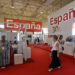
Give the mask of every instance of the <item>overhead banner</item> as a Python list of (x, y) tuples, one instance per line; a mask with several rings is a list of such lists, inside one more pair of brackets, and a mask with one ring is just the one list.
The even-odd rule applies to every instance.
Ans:
[(4, 23), (5, 29), (13, 30), (16, 31), (20, 31), (18, 30), (23, 31), (25, 31), (25, 29), (29, 32), (41, 32), (42, 28), (42, 22), (32, 21), (22, 20), (14, 19), (4, 18)]

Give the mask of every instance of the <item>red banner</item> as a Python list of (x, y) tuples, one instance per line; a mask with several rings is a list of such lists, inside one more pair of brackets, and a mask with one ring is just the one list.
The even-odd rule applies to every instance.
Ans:
[(42, 28), (42, 22), (32, 21), (23, 20), (13, 19), (4, 18), (4, 23), (5, 29), (13, 30), (18, 31), (18, 30), (25, 31), (25, 29), (30, 32), (41, 32)]

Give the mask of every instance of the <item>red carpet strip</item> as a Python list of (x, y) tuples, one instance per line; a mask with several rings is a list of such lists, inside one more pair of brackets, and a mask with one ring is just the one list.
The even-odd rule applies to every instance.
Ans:
[(71, 58), (67, 56), (65, 56), (63, 55), (62, 61), (63, 59), (62, 64), (62, 69), (56, 69), (52, 72), (49, 73), (48, 71), (48, 67), (51, 61), (51, 59), (49, 57), (49, 52), (48, 51), (37, 48), (35, 48), (32, 46), (31, 45), (32, 51), (32, 58), (34, 61), (34, 62), (22, 64), (23, 65), (9, 66), (5, 69), (4, 70), (0, 70), (0, 75), (75, 75), (75, 59)]

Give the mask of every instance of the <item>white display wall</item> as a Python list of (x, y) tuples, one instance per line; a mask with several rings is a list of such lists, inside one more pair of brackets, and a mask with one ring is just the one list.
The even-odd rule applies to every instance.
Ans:
[[(73, 1), (73, 2), (69, 4), (62, 8), (52, 15), (50, 16), (48, 16), (48, 34), (51, 35), (61, 35), (59, 34), (63, 35), (64, 39), (65, 40), (68, 36), (72, 36), (72, 24), (75, 23), (75, 1)], [(64, 53), (69, 55), (73, 55), (73, 50), (74, 46), (73, 48), (74, 43), (73, 46), (69, 41), (68, 45), (66, 42), (65, 44), (64, 48), (65, 47)], [(52, 38), (49, 38), (48, 40), (49, 42), (47, 43), (52, 43)], [(65, 18), (68, 20), (63, 21), (65, 20), (62, 19), (64, 18), (65, 19), (64, 17), (65, 17), (65, 16), (69, 16)], [(60, 18), (62, 17), (63, 17), (63, 18)], [(73, 10), (73, 11), (72, 12), (72, 10)], [(58, 21), (59, 21), (59, 22), (58, 23)], [(69, 47), (69, 45), (70, 45), (70, 46)]]
[(44, 43), (48, 43), (48, 35), (44, 35)]
[(0, 39), (1, 41), (1, 37), (3, 34), (6, 38), (6, 40), (11, 41), (16, 41), (17, 39), (17, 33), (11, 32), (0, 32)]
[[(72, 35), (72, 24), (75, 23), (75, 17), (72, 16), (75, 16), (75, 12), (73, 13), (71, 13), (71, 19), (69, 19), (70, 13), (70, 11), (73, 11), (71, 9), (75, 10), (75, 1), (73, 1), (73, 2), (62, 8), (54, 14), (48, 17), (48, 23), (49, 21), (48, 25), (48, 29), (49, 35), (53, 35), (56, 34), (57, 35), (62, 34), (64, 37), (64, 39), (68, 36)], [(59, 21), (62, 21), (58, 23), (60, 24), (55, 24), (51, 25), (50, 19), (52, 18), (57, 18), (57, 21), (59, 19)], [(62, 15), (63, 17), (65, 13), (66, 15), (66, 12), (68, 16), (68, 20), (65, 21), (61, 20), (63, 21), (60, 20)], [(53, 27), (57, 29), (56, 30), (54, 33), (53, 28)], [(60, 16), (61, 17), (59, 17), (59, 16)], [(52, 19), (52, 21), (53, 21), (53, 20)]]
[(17, 39), (17, 32), (13, 33), (14, 32), (11, 32), (7, 33), (8, 37), (7, 35), (8, 41), (16, 41)]

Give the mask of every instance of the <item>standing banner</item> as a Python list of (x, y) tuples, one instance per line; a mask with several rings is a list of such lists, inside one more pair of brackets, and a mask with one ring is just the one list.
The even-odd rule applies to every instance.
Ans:
[(5, 29), (14, 30), (15, 31), (22, 30), (20, 31), (25, 31), (25, 29), (29, 32), (41, 32), (42, 28), (42, 22), (32, 21), (22, 20), (14, 19), (4, 18), (4, 23)]

